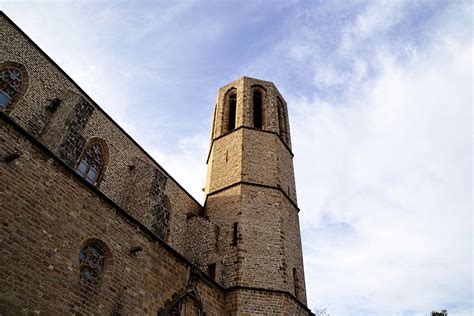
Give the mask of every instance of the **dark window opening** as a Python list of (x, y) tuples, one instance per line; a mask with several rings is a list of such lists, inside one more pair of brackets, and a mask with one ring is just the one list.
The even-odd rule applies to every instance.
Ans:
[(9, 105), (17, 94), (19, 94), (22, 82), (22, 78), (20, 70), (13, 68), (7, 68), (0, 71), (0, 109), (4, 108)]
[(235, 129), (236, 125), (236, 112), (237, 100), (237, 96), (236, 94), (232, 94), (229, 98), (229, 113), (228, 130), (229, 132)]
[(253, 113), (254, 127), (257, 128), (261, 129), (262, 127), (262, 94), (258, 91), (254, 91), (253, 96)]
[(238, 237), (238, 224), (236, 221), (233, 225), (233, 238), (232, 245), (235, 246), (237, 245)]
[(208, 267), (208, 274), (211, 279), (215, 280), (216, 276), (216, 265), (214, 262), (213, 264), (209, 264)]
[(75, 171), (88, 182), (93, 185), (98, 179), (99, 173), (101, 168), (103, 164), (103, 149), (101, 145), (96, 143), (90, 145), (84, 153)]
[(279, 127), (280, 136), (285, 143), (288, 143), (288, 136), (287, 129), (286, 114), (284, 110), (284, 106), (280, 99), (278, 97), (277, 102), (277, 111), (278, 115)]
[(80, 251), (79, 260), (80, 271), (82, 276), (83, 277), (88, 280), (98, 279), (102, 274), (104, 270), (105, 262), (105, 258), (104, 253), (102, 249), (95, 245), (87, 245)]

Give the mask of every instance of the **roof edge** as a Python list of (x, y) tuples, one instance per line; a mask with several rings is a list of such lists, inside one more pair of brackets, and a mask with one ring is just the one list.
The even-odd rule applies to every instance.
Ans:
[(202, 208), (204, 206), (199, 202), (173, 177), (140, 145), (113, 119), (80, 87), (54, 60), (48, 55), (18, 26), (2, 11), (0, 9), (0, 17), (3, 17), (9, 23), (23, 36), (55, 67), (59, 70), (61, 74), (75, 86), (81, 94), (89, 100), (105, 117), (109, 120), (136, 146), (154, 163), (172, 180), (176, 183), (179, 188), (185, 193), (198, 205)]

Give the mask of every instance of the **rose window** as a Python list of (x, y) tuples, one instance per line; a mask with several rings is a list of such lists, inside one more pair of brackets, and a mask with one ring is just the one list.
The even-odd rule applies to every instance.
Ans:
[(87, 245), (81, 250), (80, 255), (80, 268), (81, 274), (85, 279), (90, 280), (94, 280), (99, 278), (102, 274), (104, 270), (105, 262), (105, 257), (103, 252), (100, 248), (93, 245)]

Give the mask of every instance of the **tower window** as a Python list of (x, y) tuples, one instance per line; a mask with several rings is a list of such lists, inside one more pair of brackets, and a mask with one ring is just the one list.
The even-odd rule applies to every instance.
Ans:
[(229, 132), (235, 129), (236, 125), (236, 114), (237, 100), (237, 96), (235, 93), (229, 96), (229, 111), (228, 130)]
[(19, 69), (10, 67), (3, 69), (0, 73), (0, 110), (6, 107), (13, 101), (14, 97), (20, 93), (22, 82), (22, 75)]
[(232, 245), (235, 246), (237, 245), (238, 237), (238, 223), (236, 222), (234, 222), (233, 227), (233, 234)]
[(99, 175), (104, 164), (104, 151), (102, 145), (96, 142), (89, 145), (87, 149), (84, 152), (76, 169), (76, 172), (88, 182), (91, 184), (93, 184), (97, 182)]
[(214, 263), (208, 265), (208, 274), (211, 279), (215, 280), (216, 276), (216, 264)]
[(279, 125), (279, 133), (281, 138), (284, 142), (288, 144), (288, 136), (287, 127), (286, 112), (283, 103), (280, 99), (281, 98), (277, 98), (277, 110)]
[(294, 294), (298, 299), (299, 293), (299, 280), (296, 268), (293, 268), (293, 274), (294, 290)]
[(254, 90), (253, 95), (253, 119), (254, 127), (257, 128), (261, 129), (262, 127), (262, 95), (260, 91), (256, 90)]

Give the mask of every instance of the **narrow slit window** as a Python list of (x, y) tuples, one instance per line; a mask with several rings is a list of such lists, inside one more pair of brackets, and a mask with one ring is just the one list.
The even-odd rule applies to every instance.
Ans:
[(235, 129), (236, 125), (236, 112), (237, 100), (237, 96), (236, 94), (232, 94), (229, 98), (229, 111), (228, 130), (229, 132)]
[(260, 129), (262, 129), (262, 95), (260, 91), (255, 90), (253, 93), (253, 115), (254, 127)]
[(277, 109), (279, 125), (279, 133), (282, 140), (286, 143), (288, 143), (288, 137), (287, 128), (286, 115), (282, 101), (278, 98), (277, 99)]
[(238, 239), (238, 224), (236, 221), (233, 225), (233, 236), (232, 245), (235, 246), (237, 245)]
[(216, 264), (214, 263), (208, 265), (208, 274), (211, 279), (215, 280), (216, 276)]

